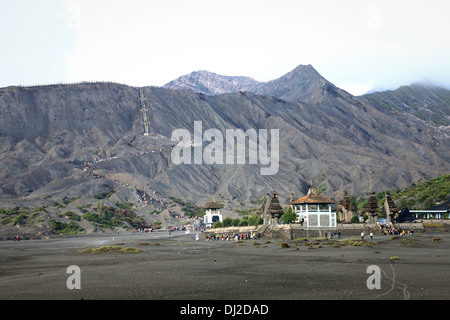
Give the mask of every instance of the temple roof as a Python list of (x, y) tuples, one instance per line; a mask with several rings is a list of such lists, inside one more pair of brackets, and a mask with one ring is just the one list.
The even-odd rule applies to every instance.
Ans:
[(274, 192), (273, 195), (273, 196), (269, 205), (268, 212), (273, 216), (277, 215), (279, 216), (283, 215), (284, 212), (279, 202), (278, 195), (278, 194)]
[(332, 204), (337, 202), (333, 200), (324, 196), (320, 195), (317, 194), (315, 188), (310, 188), (307, 195), (304, 196), (294, 201), (293, 201), (289, 203), (294, 205), (297, 204)]
[(346, 190), (344, 194), (344, 198), (341, 202), (340, 205), (347, 210), (355, 210), (355, 208), (353, 202), (351, 202), (347, 193), (347, 191)]
[(392, 213), (397, 213), (399, 211), (393, 200), (391, 198), (389, 193), (387, 191), (385, 194), (385, 203), (387, 202), (389, 210)]
[(379, 208), (377, 202), (375, 192), (372, 192), (372, 193), (363, 211), (364, 212), (370, 213), (374, 214), (379, 212)]
[(219, 209), (223, 208), (223, 206), (216, 202), (215, 201), (213, 197), (209, 203), (204, 206), (204, 209)]

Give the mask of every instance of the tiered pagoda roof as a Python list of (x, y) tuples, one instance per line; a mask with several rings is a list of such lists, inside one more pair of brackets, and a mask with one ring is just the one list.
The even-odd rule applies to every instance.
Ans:
[(387, 191), (385, 194), (385, 203), (386, 201), (389, 209), (390, 214), (395, 214), (399, 212), (399, 210), (392, 199), (391, 198), (389, 193)]
[(310, 204), (332, 204), (336, 202), (334, 200), (321, 195), (318, 195), (315, 188), (310, 188), (307, 195), (304, 196), (294, 201), (290, 202), (291, 205)]
[(373, 191), (363, 211), (372, 215), (375, 215), (379, 213), (379, 209), (376, 198), (375, 193)]
[(353, 202), (351, 202), (347, 193), (347, 191), (346, 190), (344, 194), (344, 198), (341, 202), (340, 205), (345, 209), (350, 211), (354, 211), (355, 209)]
[(284, 214), (284, 212), (279, 202), (278, 195), (278, 193), (274, 192), (270, 203), (269, 205), (268, 212), (273, 216), (279, 216), (279, 217)]

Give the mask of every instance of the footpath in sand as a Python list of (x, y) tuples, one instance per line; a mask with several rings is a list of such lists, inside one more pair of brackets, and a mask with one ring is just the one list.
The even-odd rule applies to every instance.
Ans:
[[(331, 240), (306, 239), (284, 242), (263, 239), (239, 241), (207, 241), (201, 235), (199, 241), (194, 240), (196, 233), (173, 232), (170, 236), (166, 231), (161, 233), (106, 235), (90, 235), (51, 240), (7, 241), (0, 242), (0, 300), (23, 299), (41, 300), (66, 299), (70, 300), (89, 299), (212, 300), (244, 300), (279, 299), (288, 300), (311, 299), (398, 299), (450, 299), (450, 234), (420, 234), (412, 236), (379, 236), (361, 241), (357, 237)], [(381, 271), (381, 289), (368, 289), (367, 281), (371, 274), (367, 272), (368, 266), (378, 266)], [(67, 268), (73, 264), (80, 268), (80, 289), (68, 289), (67, 280), (72, 275), (67, 273)], [(90, 249), (103, 248), (103, 253), (93, 253)]]

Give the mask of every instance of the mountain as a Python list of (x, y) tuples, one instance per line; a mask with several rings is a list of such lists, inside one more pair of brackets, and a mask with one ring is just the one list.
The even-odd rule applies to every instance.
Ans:
[(232, 77), (219, 75), (205, 71), (193, 72), (188, 75), (180, 77), (163, 86), (165, 88), (190, 90), (208, 95), (213, 95), (234, 92), (247, 91), (255, 94), (275, 97), (284, 100), (308, 103), (323, 107), (322, 111), (333, 112), (332, 108), (325, 108), (332, 105), (334, 109), (342, 107), (342, 102), (352, 104), (361, 108), (371, 107), (395, 117), (401, 121), (412, 116), (432, 123), (437, 126), (448, 126), (450, 122), (450, 90), (428, 83), (414, 83), (408, 86), (403, 86), (395, 90), (378, 91), (355, 97), (326, 80), (310, 65), (300, 65), (290, 72), (277, 79), (265, 82), (259, 82), (249, 77)]
[(450, 123), (450, 90), (434, 85), (427, 83), (414, 83), (408, 86), (402, 86), (395, 90), (391, 90), (379, 92), (375, 92), (357, 97), (362, 101), (374, 107), (383, 112), (396, 117), (400, 119), (405, 116), (410, 115), (431, 123), (437, 126), (448, 126)]
[(164, 85), (163, 88), (175, 90), (192, 90), (195, 92), (202, 93), (208, 95), (214, 95), (232, 92), (247, 91), (252, 91), (252, 89), (259, 84), (259, 82), (249, 77), (237, 76), (224, 76), (206, 71), (196, 71), (186, 75), (182, 76)]
[[(0, 207), (9, 208), (16, 206), (32, 208), (46, 206), (53, 217), (62, 214), (61, 210), (72, 210), (78, 214), (83, 206), (95, 205), (99, 195), (108, 195), (104, 205), (113, 205), (117, 202), (131, 202), (145, 219), (152, 221), (162, 218), (150, 213), (156, 210), (167, 209), (174, 212), (181, 212), (181, 207), (170, 198), (178, 198), (202, 206), (214, 197), (225, 205), (224, 215), (236, 214), (235, 209), (243, 209), (272, 190), (278, 191), (283, 207), (292, 192), (296, 197), (306, 193), (312, 184), (326, 188), (325, 195), (340, 200), (345, 190), (354, 195), (367, 194), (371, 191), (402, 188), (423, 178), (435, 177), (450, 172), (450, 127), (436, 127), (414, 117), (400, 120), (371, 106), (336, 87), (321, 77), (312, 67), (303, 66), (278, 79), (255, 85), (252, 90), (262, 90), (255, 93), (242, 91), (211, 95), (185, 90), (151, 87), (143, 87), (150, 123), (151, 135), (144, 135), (142, 111), (140, 105), (140, 88), (110, 83), (85, 83), (64, 85), (0, 88)], [(262, 164), (174, 164), (171, 148), (177, 144), (169, 138), (176, 129), (185, 129), (193, 134), (195, 121), (201, 121), (203, 130), (216, 129), (224, 134), (226, 129), (279, 129), (279, 171), (274, 175), (261, 175)], [(139, 200), (142, 194), (155, 195), (152, 205), (143, 206)], [(58, 209), (63, 199), (76, 199), (65, 209)], [(203, 141), (203, 152), (210, 143)], [(170, 221), (170, 214), (166, 212), (166, 220)]]
[(163, 88), (189, 90), (207, 95), (214, 95), (224, 93), (240, 92), (245, 91), (258, 95), (268, 96), (287, 101), (291, 101), (314, 105), (314, 112), (319, 113), (325, 113), (343, 122), (349, 117), (349, 112), (354, 117), (361, 117), (361, 110), (366, 110), (371, 107), (344, 90), (340, 89), (320, 75), (312, 65), (299, 65), (290, 72), (277, 79), (265, 82), (258, 82), (250, 78), (222, 76), (204, 71), (194, 72), (190, 74), (176, 79), (163, 86)]
[(260, 82), (248, 77), (224, 76), (206, 71), (197, 71), (178, 78), (164, 85), (162, 88), (178, 90), (190, 90), (207, 95), (212, 95), (235, 92), (247, 91), (255, 94), (269, 96), (290, 101), (300, 101), (310, 103), (319, 103), (324, 101), (330, 95), (335, 97), (341, 95), (350, 98), (349, 94), (335, 86), (324, 78), (310, 65), (299, 65), (292, 71), (277, 79), (265, 82)]

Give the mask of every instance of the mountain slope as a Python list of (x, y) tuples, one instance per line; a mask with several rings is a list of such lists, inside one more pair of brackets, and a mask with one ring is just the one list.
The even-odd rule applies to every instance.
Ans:
[[(209, 96), (188, 91), (180, 91), (149, 87), (144, 88), (148, 104), (152, 130), (167, 137), (176, 129), (188, 129), (192, 134), (194, 121), (202, 121), (203, 129), (216, 128), (223, 132), (227, 129), (280, 129), (280, 170), (275, 176), (261, 176), (260, 165), (173, 165), (169, 151), (160, 151), (162, 146), (175, 145), (170, 140), (144, 136), (138, 102), (138, 88), (109, 84), (81, 84), (77, 85), (25, 88), (12, 87), (0, 89), (0, 106), (1, 194), (3, 198), (24, 196), (40, 198), (55, 191), (73, 198), (83, 189), (83, 194), (93, 194), (104, 190), (100, 183), (87, 184), (94, 172), (102, 176), (149, 189), (154, 188), (163, 193), (200, 203), (212, 196), (236, 196), (239, 201), (247, 201), (253, 197), (258, 197), (273, 189), (288, 197), (289, 193), (305, 193), (309, 183), (326, 186), (330, 196), (339, 196), (346, 188), (354, 194), (369, 192), (369, 172), (373, 171), (373, 188), (384, 188), (402, 187), (425, 176), (430, 177), (449, 170), (449, 137), (445, 130), (429, 126), (423, 123), (402, 123), (371, 108), (362, 108), (341, 100), (333, 112), (323, 112), (315, 105), (248, 93), (231, 93), (215, 96)], [(99, 156), (106, 157), (117, 156), (116, 160), (100, 162), (92, 166), (93, 172), (81, 173), (72, 170), (82, 162)], [(135, 156), (131, 155), (155, 151), (157, 152)], [(419, 134), (419, 130), (428, 134)]]
[(450, 90), (429, 84), (419, 83), (415, 83), (408, 86), (403, 86), (395, 90), (392, 90), (367, 94), (357, 97), (362, 101), (376, 108), (381, 111), (395, 116), (399, 119), (405, 115), (412, 115), (425, 121), (430, 122), (437, 126), (448, 126), (450, 123)]
[[(450, 137), (448, 127), (435, 127), (414, 118), (403, 122), (339, 93), (336, 97), (318, 89), (318, 103), (292, 101), (246, 92), (207, 95), (187, 90), (173, 90), (151, 87), (143, 88), (146, 99), (152, 134), (144, 137), (138, 88), (123, 85), (99, 83), (24, 88), (12, 87), (0, 89), (0, 208), (11, 213), (16, 206), (29, 213), (18, 229), (13, 223), (21, 214), (14, 215), (1, 229), (2, 237), (12, 237), (17, 232), (46, 234), (51, 228), (54, 220), (68, 227), (74, 214), (80, 218), (85, 211), (92, 213), (100, 196), (105, 197), (104, 206), (115, 206), (117, 202), (130, 202), (137, 215), (149, 224), (163, 222), (164, 226), (179, 225), (180, 221), (173, 216), (182, 213), (182, 207), (169, 197), (187, 200), (201, 207), (214, 197), (225, 205), (223, 215), (233, 217), (248, 206), (251, 200), (260, 198), (272, 190), (279, 192), (282, 205), (287, 203), (290, 193), (297, 195), (305, 194), (311, 184), (325, 186), (327, 196), (340, 200), (345, 190), (354, 195), (368, 195), (369, 191), (402, 188), (421, 179), (440, 175), (450, 170)], [(228, 129), (279, 129), (279, 171), (274, 175), (261, 176), (262, 163), (254, 164), (174, 164), (170, 148), (176, 144), (169, 139), (175, 129), (186, 129), (193, 135), (194, 121), (201, 121), (203, 131), (214, 128), (223, 133)], [(76, 223), (90, 232), (97, 230), (98, 226), (84, 219)], [(144, 204), (143, 193), (152, 198), (151, 203)], [(39, 222), (33, 212), (39, 209)], [(209, 142), (203, 141), (203, 148), (209, 146)], [(62, 205), (68, 199), (73, 202)]]

